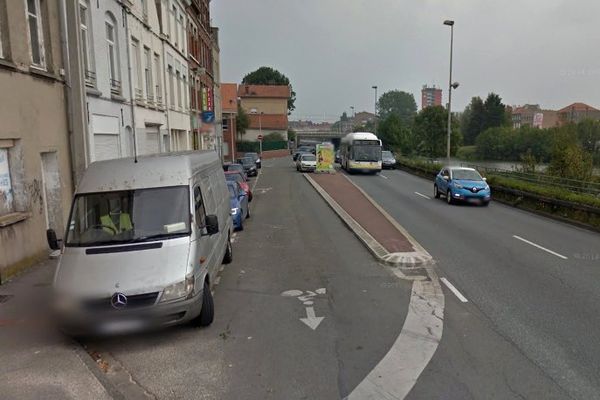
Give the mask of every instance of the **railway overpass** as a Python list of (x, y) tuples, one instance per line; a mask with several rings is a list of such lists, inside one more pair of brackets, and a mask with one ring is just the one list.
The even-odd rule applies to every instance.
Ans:
[(294, 132), (296, 132), (295, 144), (296, 148), (300, 143), (313, 143), (332, 142), (338, 148), (341, 138), (345, 136), (348, 132), (332, 131), (325, 131), (303, 130), (298, 130)]

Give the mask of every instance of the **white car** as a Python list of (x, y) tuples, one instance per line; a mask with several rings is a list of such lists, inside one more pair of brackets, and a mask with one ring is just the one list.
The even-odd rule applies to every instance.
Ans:
[(296, 162), (296, 167), (297, 171), (304, 172), (310, 172), (315, 171), (317, 162), (315, 155), (307, 153), (302, 153), (298, 158)]

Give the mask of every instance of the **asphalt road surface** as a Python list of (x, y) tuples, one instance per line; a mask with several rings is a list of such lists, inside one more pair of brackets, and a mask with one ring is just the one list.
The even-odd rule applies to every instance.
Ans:
[[(236, 234), (234, 246), (234, 262), (224, 268), (215, 291), (215, 321), (209, 328), (176, 327), (163, 332), (112, 339), (94, 339), (84, 343), (89, 351), (112, 356), (146, 395), (164, 399), (337, 399), (347, 396), (385, 355), (401, 331), (409, 305), (411, 282), (400, 281), (377, 263), (372, 256), (345, 226), (308, 183), (293, 167), (290, 158), (264, 161), (262, 173), (255, 187), (250, 219), (245, 222), (243, 231)], [(316, 318), (325, 317), (314, 330), (299, 319), (307, 317), (311, 306)]]
[[(384, 171), (378, 176), (355, 175), (350, 177), (407, 229), (434, 258), (439, 276), (445, 279), (446, 302), (444, 333), (438, 350), (408, 397), (412, 399), (520, 399), (562, 399), (567, 398), (600, 399), (600, 266), (600, 238), (599, 234), (493, 202), (488, 208), (467, 205), (448, 206), (443, 199), (433, 199), (433, 182), (395, 170)], [(446, 283), (450, 283), (457, 293), (450, 290)]]

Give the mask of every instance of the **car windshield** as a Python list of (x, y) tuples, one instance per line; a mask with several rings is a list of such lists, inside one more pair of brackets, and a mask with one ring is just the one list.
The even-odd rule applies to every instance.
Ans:
[(245, 157), (240, 160), (241, 164), (245, 166), (252, 165), (254, 162), (255, 161), (251, 158), (249, 157)]
[(458, 169), (452, 171), (452, 175), (453, 179), (460, 180), (481, 181), (482, 181), (482, 178), (478, 172), (474, 170)]
[(227, 170), (228, 171), (234, 171), (243, 172), (244, 170), (243, 166), (240, 164), (230, 164)]
[(106, 245), (162, 239), (190, 234), (190, 221), (189, 190), (187, 186), (170, 187), (119, 191), (87, 194), (80, 194), (75, 197), (73, 209), (67, 234), (66, 246), (85, 246)]
[(259, 158), (257, 153), (246, 153), (245, 156), (246, 157), (250, 158), (253, 161), (259, 160), (257, 159)]
[(310, 154), (305, 154), (303, 155), (302, 156), (302, 161), (316, 161), (316, 157), (314, 155)]
[(382, 158), (393, 158), (393, 154), (389, 151), (382, 151)]
[(237, 194), (236, 195), (236, 190), (234, 184), (228, 183), (227, 185), (229, 193), (230, 198), (236, 198)]
[(381, 160), (381, 149), (379, 146), (369, 145), (353, 145), (353, 159), (357, 161), (367, 161), (376, 162)]

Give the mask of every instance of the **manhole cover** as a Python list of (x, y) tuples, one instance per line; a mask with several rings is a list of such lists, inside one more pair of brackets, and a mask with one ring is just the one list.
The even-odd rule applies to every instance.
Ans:
[(8, 301), (12, 296), (13, 298), (13, 295), (0, 295), (0, 303), (4, 303)]

